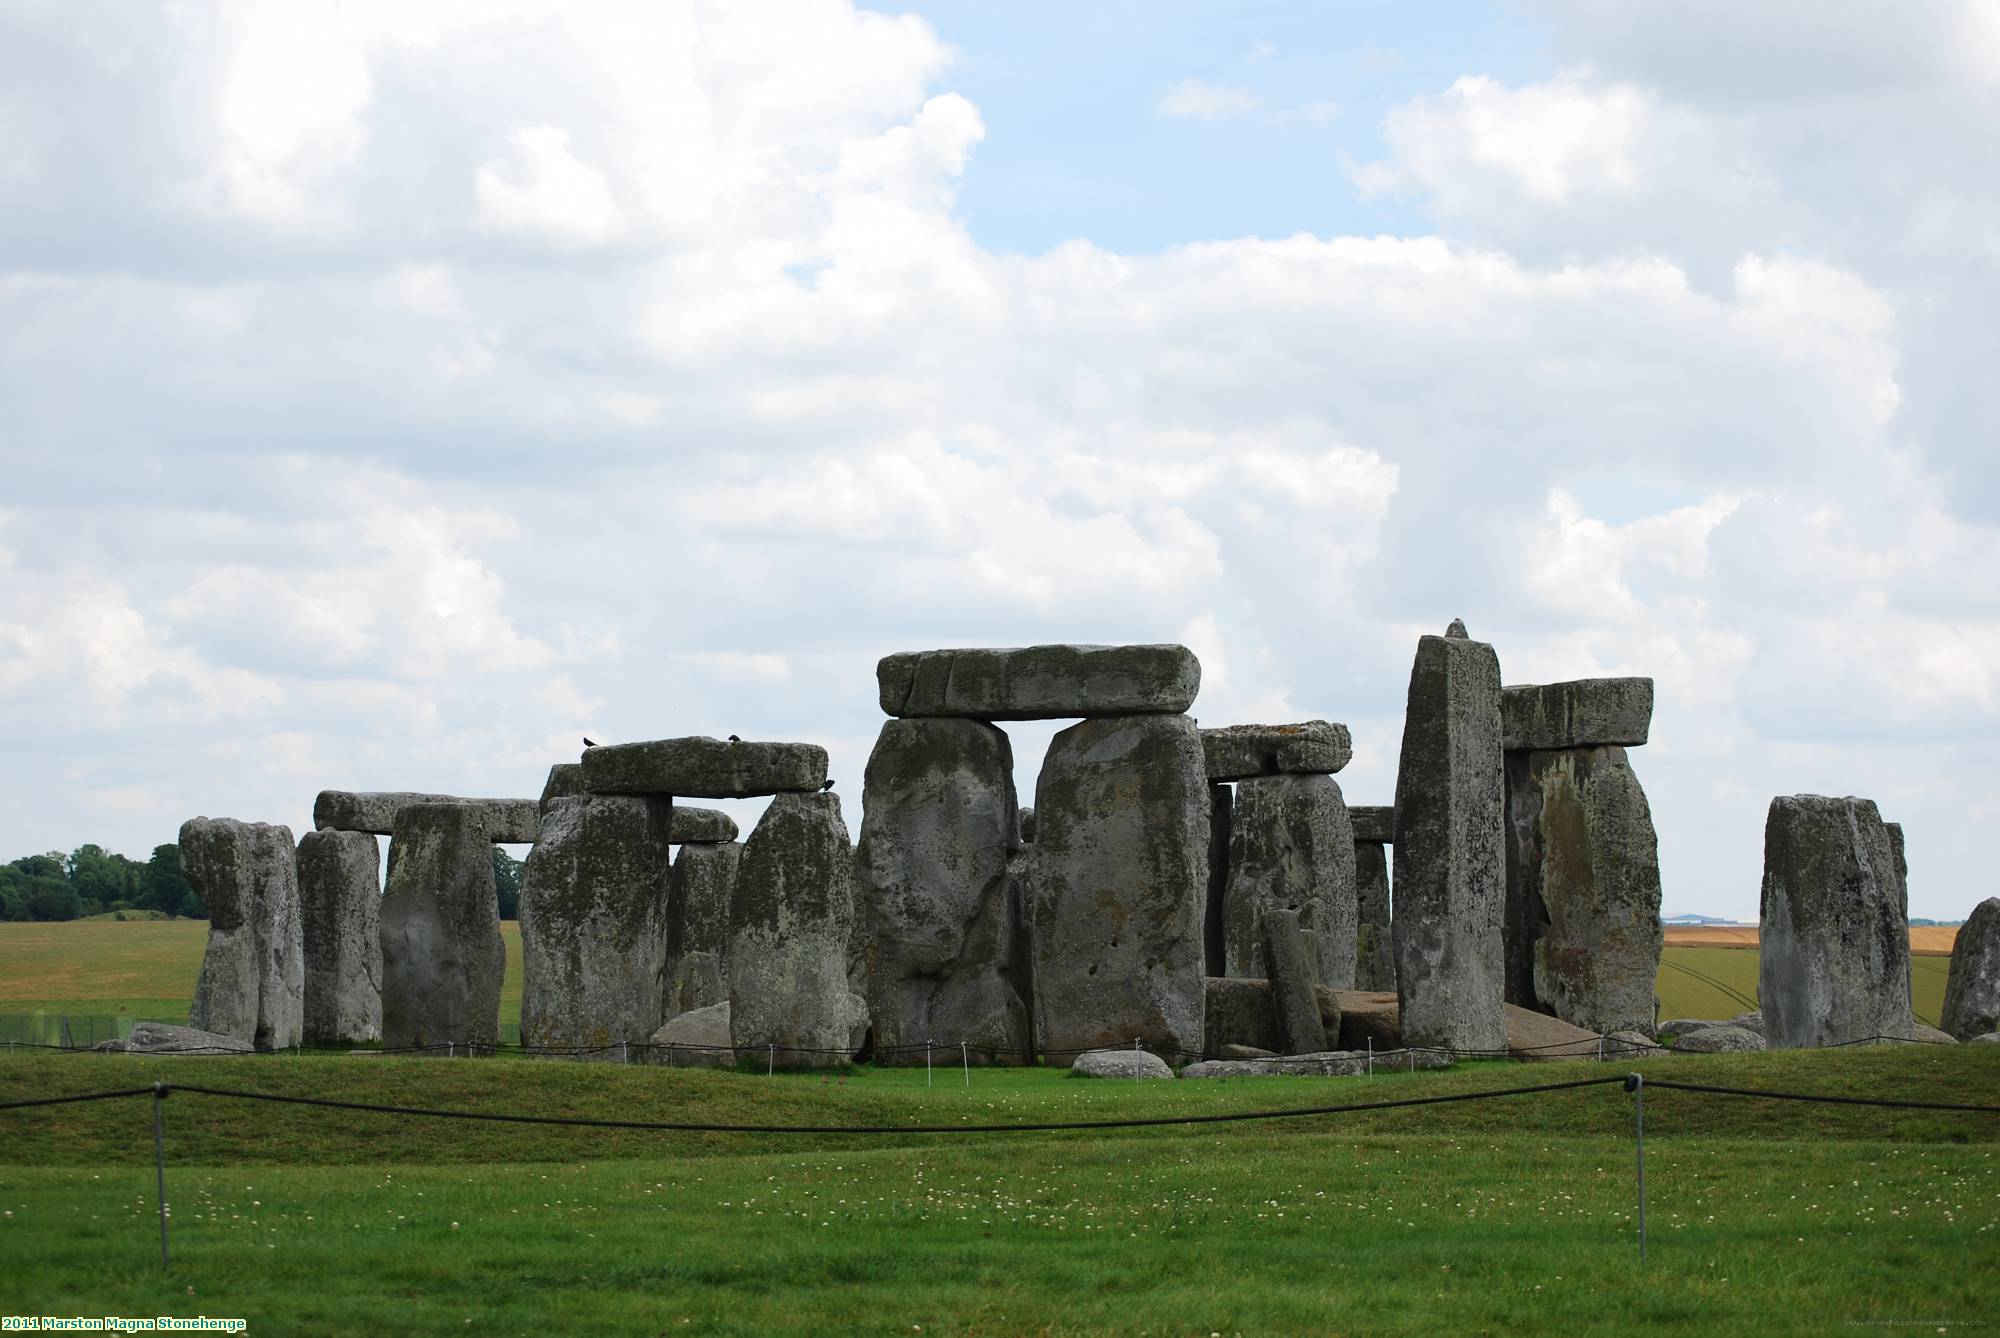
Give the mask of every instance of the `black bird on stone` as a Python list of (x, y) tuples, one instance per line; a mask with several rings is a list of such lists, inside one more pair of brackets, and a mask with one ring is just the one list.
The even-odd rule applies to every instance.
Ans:
[(830, 778), (825, 781), (821, 787), (822, 792), (829, 791), (833, 788), (835, 783), (834, 779)]
[(741, 741), (739, 736), (732, 734), (728, 736), (728, 742), (733, 743), (740, 743)]
[(585, 736), (583, 740), (585, 748), (588, 748), (598, 746), (594, 741)]

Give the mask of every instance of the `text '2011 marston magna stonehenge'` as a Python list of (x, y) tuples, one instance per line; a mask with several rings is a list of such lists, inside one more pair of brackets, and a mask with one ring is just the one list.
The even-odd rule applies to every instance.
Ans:
[(189, 1026), (250, 1042), (259, 1050), (283, 1049), (298, 1044), (302, 1038), (304, 991), (303, 937), (292, 833), (285, 826), (198, 817), (180, 827), (179, 841), (185, 875), (209, 909), (208, 942), (190, 1013)]
[(881, 709), (889, 717), (950, 716), (999, 721), (1184, 713), (1193, 704), (1200, 682), (1200, 664), (1188, 648), (1177, 645), (1046, 645), (1023, 648), (960, 649), (897, 653), (882, 658), (877, 670)]

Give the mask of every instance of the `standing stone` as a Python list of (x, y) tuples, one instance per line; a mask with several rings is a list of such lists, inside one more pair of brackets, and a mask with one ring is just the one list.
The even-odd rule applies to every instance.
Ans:
[(303, 934), (293, 838), (286, 826), (199, 817), (182, 824), (179, 839), (185, 876), (209, 909), (208, 942), (191, 1009), (189, 1026), (250, 1041), (260, 1051), (289, 1048), (302, 1040), (304, 1007)]
[(545, 817), (554, 800), (586, 794), (581, 763), (559, 763), (552, 766), (538, 802), (538, 816)]
[(1646, 797), (1622, 747), (1602, 746), (1507, 753), (1507, 909), (1503, 933), (1507, 1002), (1545, 1012), (1593, 1032), (1647, 1031), (1653, 1023), (1655, 989), (1663, 943), (1657, 839)]
[(896, 653), (883, 658), (876, 669), (882, 713), (891, 717), (954, 716), (999, 721), (1185, 712), (1193, 704), (1200, 682), (1200, 663), (1187, 647), (1176, 645), (1047, 645), (1023, 648), (979, 648)]
[(667, 962), (670, 800), (649, 796), (582, 796), (554, 800), (542, 824), (540, 838), (525, 863), (520, 900), (522, 959), (521, 1041), (526, 1048), (597, 1050), (594, 1058), (618, 1058), (608, 1047), (644, 1042), (662, 1025)]
[(1262, 912), (1257, 934), (1265, 974), (1270, 983), (1286, 1054), (1316, 1053), (1328, 1048), (1328, 1040), (1320, 1013), (1314, 978), (1320, 967), (1310, 960), (1297, 911), (1273, 908)]
[(1499, 661), (1491, 645), (1465, 638), (1422, 636), (1412, 670), (1396, 793), (1396, 901), (1393, 925), (1402, 1031), (1406, 1044), (1474, 1050), (1502, 1050), (1506, 1045), (1501, 927), (1505, 895), (1504, 793)]
[(505, 949), (500, 929), (490, 838), (476, 810), (462, 804), (411, 804), (401, 809), (392, 841), (392, 865), (381, 909), (384, 1049), (454, 1046), (463, 1054), (472, 1046), (490, 1047), (498, 1043), (500, 991), (505, 970)]
[(306, 1045), (331, 1045), (378, 1042), (381, 1034), (380, 847), (375, 835), (357, 832), (312, 831), (297, 840), (296, 864), (302, 923), (303, 965), (303, 1035)]
[(1393, 945), (1391, 887), (1386, 845), (1381, 841), (1356, 840), (1354, 844), (1357, 915), (1355, 978), (1353, 988), (1364, 991), (1392, 992), (1397, 988)]
[(1021, 1063), (1032, 1056), (1025, 990), (1013, 975), (1020, 932), (1008, 870), (1019, 827), (1011, 748), (1005, 733), (984, 722), (950, 718), (911, 718), (886, 721), (867, 765), (860, 840), (856, 850), (856, 909), (866, 946), (865, 979), (878, 1064), (921, 1063), (925, 1042), (971, 1043), (973, 1056), (995, 1063)]
[(1963, 1042), (2000, 1029), (2000, 897), (1988, 897), (1977, 906), (1955, 937), (1940, 1021), (1942, 1030)]
[[(671, 1020), (679, 1011), (706, 1006), (727, 998), (731, 902), (744, 846), (734, 841), (683, 843), (671, 869), (668, 894), (668, 989), (664, 1016)], [(711, 994), (718, 987), (721, 995), (696, 1004), (686, 1000)], [(684, 968), (685, 964), (697, 957), (706, 959), (706, 965)]]
[(744, 843), (731, 905), (731, 937), (728, 958), (732, 1041), (739, 1051), (762, 1057), (774, 1045), (777, 1063), (822, 1068), (846, 1062), (855, 1029), (866, 1021), (866, 1002), (849, 991), (848, 944), (854, 927), (853, 852), (837, 794), (778, 794)]
[(1766, 1038), (1773, 1048), (1828, 1046), (1882, 1037), (1909, 1039), (1913, 1036), (1907, 916), (1890, 838), (1874, 802), (1865, 799), (1801, 795), (1774, 797), (1767, 814), (1760, 922), (1759, 996)]
[(1035, 1004), (1039, 1045), (1056, 1055), (1139, 1042), (1157, 1051), (1200, 1054), (1203, 1009), (1202, 936), (1209, 833), (1208, 787), (1198, 729), (1186, 715), (1155, 715), (1086, 720), (1054, 735), (1039, 777), (1036, 804), (1038, 835), (1034, 851)]
[(1210, 826), (1204, 924), (1204, 971), (1206, 976), (1221, 977), (1226, 975), (1227, 949), (1226, 914), (1232, 831), (1234, 788), (1226, 783), (1217, 783), (1210, 786)]
[(1019, 810), (1019, 828), (1020, 838), (1023, 843), (1032, 843), (1035, 838), (1035, 829), (1034, 810), (1032, 806), (1021, 806)]
[(1316, 967), (1316, 982), (1339, 990), (1353, 987), (1357, 920), (1355, 844), (1340, 786), (1331, 775), (1281, 774), (1238, 780), (1229, 825), (1228, 867), (1224, 919), (1227, 976), (1253, 977), (1262, 973), (1261, 927), (1265, 913), (1278, 908), (1295, 912), (1300, 927), (1317, 938), (1325, 961)]

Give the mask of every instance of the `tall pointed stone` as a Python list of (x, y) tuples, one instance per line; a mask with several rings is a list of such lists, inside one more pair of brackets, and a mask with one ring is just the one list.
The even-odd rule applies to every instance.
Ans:
[(1357, 840), (1354, 844), (1357, 903), (1356, 958), (1354, 988), (1361, 991), (1392, 992), (1397, 988), (1392, 933), (1391, 883), (1385, 842)]
[(1798, 795), (1774, 797), (1768, 810), (1760, 914), (1759, 999), (1767, 1043), (1774, 1048), (1830, 1046), (1884, 1037), (1913, 1038), (1906, 896), (1891, 839), (1874, 802), (1865, 799)]
[(1208, 868), (1209, 789), (1198, 729), (1183, 714), (1088, 719), (1054, 736), (1038, 780), (1034, 856), (1035, 1005), (1039, 1046), (1056, 1057), (1138, 1040), (1149, 1048), (1198, 1055), (1201, 1051), (1203, 987), (1203, 916)]
[(310, 1045), (335, 1045), (377, 1042), (381, 1036), (380, 849), (378, 839), (370, 833), (321, 830), (306, 833), (297, 843), (296, 862), (302, 921), (303, 965), (303, 1038)]
[(1351, 824), (1340, 786), (1330, 774), (1279, 774), (1248, 777), (1237, 782), (1229, 824), (1228, 869), (1224, 915), (1227, 976), (1254, 977), (1264, 974), (1261, 926), (1268, 911), (1285, 910), (1296, 913), (1298, 927), (1316, 940), (1321, 961), (1314, 963), (1317, 984), (1340, 989), (1353, 988), (1357, 923), (1355, 848)]
[(591, 1058), (618, 1058), (608, 1047), (645, 1042), (662, 1024), (667, 962), (671, 800), (653, 796), (586, 795), (554, 799), (541, 821), (540, 837), (525, 864), (520, 902), (522, 961), (521, 1040), (529, 1048), (592, 1051)]
[(471, 1047), (492, 1047), (499, 1038), (499, 1003), (505, 964), (490, 839), (485, 823), (474, 807), (453, 803), (412, 803), (401, 808), (396, 817), (389, 882), (381, 906), (383, 973), (383, 1043), (385, 1048), (453, 1047), (462, 1055)]
[(302, 1039), (304, 982), (303, 937), (293, 838), (288, 826), (199, 817), (182, 824), (179, 840), (185, 874), (210, 911), (208, 940), (190, 1014), (190, 1026), (251, 1042), (258, 1050), (284, 1050)]
[(1495, 1051), (1506, 1048), (1501, 925), (1505, 894), (1504, 791), (1499, 662), (1491, 645), (1468, 639), (1455, 621), (1452, 635), (1421, 637), (1411, 676), (1396, 793), (1396, 901), (1393, 927), (1402, 1035), (1412, 1045)]
[(867, 953), (864, 971), (878, 1063), (920, 1063), (925, 1042), (970, 1043), (972, 1058), (1001, 1063), (1026, 1062), (1032, 1044), (1023, 988), (1014, 976), (1020, 932), (1009, 874), (1009, 856), (1020, 844), (1011, 747), (1005, 734), (988, 723), (960, 718), (918, 717), (886, 721), (867, 765), (860, 840), (856, 850), (856, 906)]
[(1988, 897), (1975, 908), (1956, 936), (1950, 962), (1939, 1028), (1961, 1041), (2000, 1030), (2000, 897)]

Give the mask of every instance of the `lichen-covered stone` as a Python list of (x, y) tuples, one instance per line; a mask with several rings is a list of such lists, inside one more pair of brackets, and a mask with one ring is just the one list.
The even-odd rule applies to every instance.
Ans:
[(1503, 928), (1508, 1002), (1545, 1011), (1592, 1032), (1644, 1031), (1651, 1026), (1663, 938), (1657, 840), (1647, 799), (1620, 746), (1507, 753), (1507, 910)]
[(1988, 897), (1975, 908), (1957, 934), (1949, 964), (1947, 983), (1940, 1021), (1942, 1030), (1963, 1041), (2000, 1029), (2000, 897)]
[(956, 716), (995, 721), (1183, 713), (1192, 705), (1200, 684), (1200, 666), (1192, 652), (1180, 645), (1044, 645), (1022, 648), (974, 648), (895, 653), (881, 659), (877, 671), (882, 713), (891, 716)]
[(460, 1054), (498, 1043), (499, 1005), (506, 955), (500, 929), (490, 836), (477, 811), (461, 803), (411, 804), (401, 808), (392, 840), (392, 865), (381, 908), (383, 975), (383, 1043), (385, 1049), (450, 1047)]
[(684, 1012), (669, 1020), (652, 1035), (648, 1056), (653, 1063), (681, 1067), (727, 1068), (736, 1065), (737, 1057), (731, 1046), (731, 1007), (727, 999), (716, 1004)]
[(1336, 1050), (1253, 1058), (1205, 1060), (1188, 1066), (1179, 1075), (1185, 1079), (1273, 1076), (1300, 1076), (1323, 1077), (1365, 1076), (1378, 1058), (1386, 1070), (1397, 1067), (1387, 1056), (1373, 1056), (1365, 1051)]
[(1275, 908), (1297, 912), (1300, 928), (1316, 936), (1323, 951), (1316, 983), (1335, 988), (1352, 987), (1358, 913), (1355, 868), (1355, 846), (1340, 786), (1331, 775), (1279, 775), (1250, 778), (1237, 783), (1229, 823), (1228, 871), (1223, 916), (1227, 975), (1255, 976), (1263, 973), (1259, 929), (1262, 915)]
[(1144, 1050), (1097, 1050), (1078, 1055), (1071, 1065), (1072, 1073), (1084, 1077), (1146, 1079), (1173, 1079), (1174, 1073), (1165, 1060)]
[(249, 1041), (258, 1051), (284, 1049), (300, 1043), (303, 1031), (304, 1003), (303, 931), (292, 833), (286, 826), (197, 817), (183, 824), (178, 836), (185, 875), (209, 909), (208, 940), (188, 1025)]
[(1686, 1033), (1677, 1040), (1673, 1050), (1682, 1053), (1762, 1052), (1766, 1047), (1766, 1039), (1754, 1031), (1742, 1027), (1725, 1024), (1718, 1024)]
[(1320, 1016), (1317, 994), (1319, 963), (1308, 961), (1308, 951), (1297, 911), (1273, 908), (1265, 910), (1259, 917), (1258, 936), (1265, 977), (1270, 983), (1285, 1054), (1300, 1054), (1322, 1051), (1328, 1046), (1326, 1032)]
[(675, 859), (669, 882), (667, 975), (670, 983), (665, 1016), (670, 1018), (676, 1014), (676, 981), (682, 961), (701, 954), (711, 958), (722, 988), (721, 998), (727, 997), (730, 908), (743, 848), (739, 841), (716, 843), (684, 843)]
[(729, 815), (717, 809), (677, 805), (673, 809), (669, 835), (673, 844), (695, 843), (718, 844), (736, 841), (739, 833), (738, 823)]
[(669, 1020), (683, 1013), (710, 1007), (728, 1000), (727, 978), (719, 955), (704, 951), (685, 953), (672, 967), (665, 994), (664, 1017)]
[(1033, 806), (1020, 806), (1018, 827), (1020, 839), (1023, 843), (1030, 843), (1034, 842), (1036, 829)]
[(531, 843), (536, 841), (541, 802), (529, 799), (473, 798), (403, 792), (352, 792), (329, 790), (320, 792), (314, 803), (315, 829), (365, 832), (376, 835), (392, 835), (403, 810), (412, 805), (454, 804), (468, 808), (489, 842), (507, 844)]
[(1394, 935), (1402, 1032), (1410, 1045), (1496, 1051), (1506, 1045), (1501, 924), (1505, 898), (1504, 788), (1501, 739), (1499, 663), (1491, 645), (1457, 637), (1423, 636), (1413, 664), (1397, 782)]
[(1209, 779), (1222, 782), (1279, 774), (1331, 774), (1342, 770), (1352, 757), (1351, 737), (1347, 725), (1318, 720), (1282, 725), (1241, 725), (1201, 730), (1201, 736)]
[(1209, 791), (1197, 728), (1186, 715), (1146, 715), (1084, 721), (1055, 735), (1038, 778), (1037, 796), (1038, 840), (1033, 848), (1035, 999), (1039, 1045), (1048, 1051), (1073, 1052), (1141, 1041), (1150, 1048), (1193, 1055), (1200, 1053), (1203, 1002), (1202, 937), (1209, 834)]
[(1510, 685), (1503, 690), (1501, 703), (1505, 748), (1509, 751), (1549, 750), (1607, 746), (1640, 746), (1647, 743), (1654, 700), (1654, 683), (1649, 677), (1586, 679), (1542, 685)]
[(377, 837), (366, 832), (316, 831), (306, 833), (297, 843), (296, 866), (301, 909), (303, 961), (303, 1038), (306, 1044), (326, 1046), (378, 1042), (381, 1034), (380, 849)]
[(1024, 1063), (1032, 1046), (1024, 983), (1015, 978), (1020, 933), (1008, 865), (1019, 828), (1011, 748), (1005, 733), (982, 721), (920, 717), (886, 721), (867, 764), (860, 838), (856, 851), (856, 906), (865, 947), (865, 979), (878, 1064), (918, 1063), (924, 1042), (970, 1043), (981, 1062)]
[(610, 1047), (645, 1041), (662, 1025), (667, 964), (671, 802), (652, 796), (585, 795), (554, 801), (543, 821), (540, 838), (524, 866), (519, 911), (522, 957), (521, 1040), (530, 1049), (588, 1051), (591, 1058), (616, 1058)]
[(104, 1041), (93, 1047), (95, 1051), (168, 1055), (232, 1055), (252, 1053), (255, 1049), (250, 1042), (238, 1037), (200, 1029), (148, 1021), (138, 1021), (126, 1037)]
[(1883, 1036), (1909, 1039), (1912, 1029), (1907, 911), (1890, 837), (1872, 800), (1799, 794), (1773, 798), (1767, 816), (1760, 921), (1759, 997), (1766, 1037), (1773, 1048), (1838, 1045)]
[(1217, 783), (1210, 786), (1210, 831), (1208, 848), (1203, 929), (1203, 968), (1206, 975), (1216, 977), (1225, 976), (1227, 965), (1226, 913), (1234, 794), (1232, 785)]
[(1391, 844), (1395, 841), (1395, 811), (1393, 806), (1350, 806), (1349, 813), (1356, 841)]
[(584, 783), (592, 794), (653, 794), (683, 798), (745, 798), (788, 793), (808, 793), (820, 790), (827, 778), (828, 756), (824, 747), (806, 743), (729, 741), (699, 736), (591, 747), (583, 753)]
[(1353, 989), (1368, 991), (1394, 991), (1396, 979), (1392, 931), (1391, 885), (1386, 849), (1383, 842), (1357, 839), (1354, 844), (1357, 921)]
[(826, 1067), (846, 1063), (855, 1030), (866, 1021), (866, 1002), (849, 989), (848, 944), (854, 929), (853, 851), (837, 795), (824, 792), (777, 794), (745, 842), (731, 900), (731, 937), (728, 955), (732, 1042), (739, 1051), (764, 1053), (774, 1046), (776, 1062), (797, 1067)]
[(538, 803), (538, 816), (545, 817), (551, 804), (558, 799), (579, 796), (586, 793), (581, 762), (556, 764), (551, 767)]

